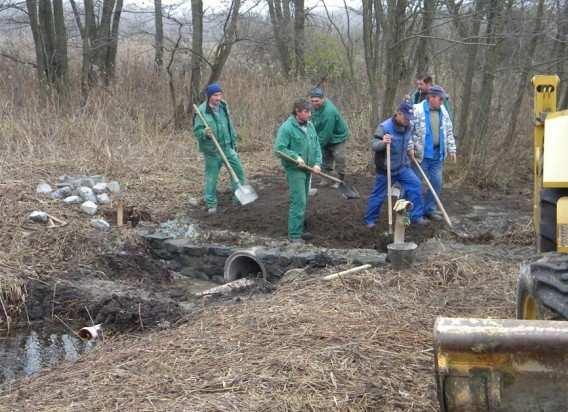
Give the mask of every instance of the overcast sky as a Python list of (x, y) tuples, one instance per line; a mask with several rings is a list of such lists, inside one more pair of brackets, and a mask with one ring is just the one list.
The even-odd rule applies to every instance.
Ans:
[[(210, 8), (215, 9), (221, 7), (227, 7), (231, 0), (203, 0), (204, 8)], [(126, 0), (125, 3), (128, 6), (136, 5), (148, 7), (153, 7), (154, 1), (152, 0)], [(188, 7), (191, 3), (190, 0), (161, 0), (164, 6), (169, 5), (180, 4), (182, 3)], [(333, 9), (339, 7), (343, 8), (343, 0), (325, 0), (328, 8)], [(305, 0), (306, 7), (311, 7), (316, 6), (316, 8), (321, 7), (321, 0)], [(361, 4), (361, 0), (347, 0), (347, 5), (358, 8)], [(258, 2), (260, 0), (243, 0), (243, 6), (245, 9)], [(266, 1), (260, 1), (261, 4), (259, 7), (265, 8)]]

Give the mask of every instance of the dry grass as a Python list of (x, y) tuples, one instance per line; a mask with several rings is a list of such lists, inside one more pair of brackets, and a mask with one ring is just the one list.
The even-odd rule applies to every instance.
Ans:
[(184, 410), (201, 411), (330, 410), (437, 411), (433, 373), (432, 346), (432, 327), (436, 315), (453, 316), (510, 317), (512, 313), (512, 292), (517, 263), (497, 259), (477, 258), (465, 251), (447, 254), (432, 255), (415, 270), (396, 272), (386, 269), (376, 269), (331, 282), (324, 281), (319, 277), (328, 271), (286, 278), (274, 294), (245, 298), (239, 304), (206, 306), (187, 323), (172, 330), (108, 341), (74, 365), (61, 366), (36, 378), (22, 381), (0, 398), (0, 404), (24, 409), (45, 410)]

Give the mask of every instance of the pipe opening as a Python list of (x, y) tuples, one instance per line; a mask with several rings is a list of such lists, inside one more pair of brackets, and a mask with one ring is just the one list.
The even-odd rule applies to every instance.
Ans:
[(266, 278), (266, 270), (263, 264), (255, 257), (250, 254), (237, 252), (228, 258), (225, 265), (224, 272), (224, 280), (227, 282), (233, 281), (240, 278)]

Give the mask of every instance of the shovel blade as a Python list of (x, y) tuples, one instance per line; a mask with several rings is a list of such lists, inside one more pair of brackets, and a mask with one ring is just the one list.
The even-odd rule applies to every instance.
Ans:
[(258, 199), (258, 196), (253, 187), (247, 184), (248, 185), (239, 185), (236, 190), (234, 194), (237, 199), (242, 205), (246, 205), (251, 203)]
[(346, 199), (356, 199), (360, 198), (360, 197), (359, 193), (355, 189), (348, 185), (344, 182), (343, 182), (339, 184), (338, 189), (341, 193)]

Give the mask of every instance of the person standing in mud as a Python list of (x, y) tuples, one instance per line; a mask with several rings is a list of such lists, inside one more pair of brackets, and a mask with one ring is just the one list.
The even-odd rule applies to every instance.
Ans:
[[(209, 214), (215, 214), (217, 210), (217, 183), (219, 174), (223, 161), (211, 138), (214, 134), (241, 184), (245, 184), (246, 178), (236, 147), (237, 133), (232, 121), (228, 105), (223, 99), (223, 92), (221, 86), (217, 83), (212, 83), (206, 87), (207, 100), (200, 105), (198, 109), (205, 118), (208, 128), (198, 115), (194, 114), (193, 122), (193, 131), (198, 143), (199, 149), (203, 155), (205, 171), (204, 194), (204, 199)], [(233, 191), (237, 189), (236, 183), (231, 180)], [(235, 198), (233, 203), (238, 203)]]
[[(324, 96), (323, 88), (315, 87), (309, 93), (310, 102), (313, 108), (311, 120), (318, 135), (322, 153), (323, 161), (322, 169), (329, 174), (335, 169), (340, 180), (344, 180), (346, 171), (346, 154), (345, 150), (346, 142), (349, 136), (349, 129), (347, 124), (334, 104)], [(318, 185), (324, 186), (330, 181), (322, 178)]]
[[(428, 92), (427, 99), (420, 103), (413, 106), (415, 116), (412, 133), (412, 140), (409, 146), (410, 155), (416, 157), (438, 196), (441, 192), (443, 181), (443, 167), (445, 159), (449, 157), (455, 164), (456, 160), (456, 146), (452, 123), (450, 115), (442, 103), (447, 96), (443, 88), (438, 85), (432, 85)], [(442, 214), (437, 210), (436, 200), (429, 189), (424, 196), (424, 215), (432, 220), (443, 220)]]
[(404, 101), (393, 116), (379, 124), (373, 136), (372, 145), (376, 170), (376, 176), (373, 190), (368, 199), (368, 203), (364, 219), (365, 224), (370, 229), (374, 227), (379, 216), (381, 207), (387, 195), (387, 174), (386, 153), (387, 145), (390, 145), (391, 155), (391, 173), (393, 183), (399, 183), (404, 187), (407, 198), (413, 205), (410, 215), (412, 224), (424, 225), (429, 222), (423, 217), (423, 205), (420, 181), (411, 168), (408, 150), (412, 137), (412, 131), (411, 122), (414, 118), (411, 105)]
[(319, 140), (314, 126), (310, 120), (311, 114), (311, 107), (309, 102), (303, 98), (294, 102), (292, 112), (288, 119), (278, 129), (274, 146), (274, 151), (277, 157), (280, 152), (294, 159), (298, 164), (281, 158), (286, 175), (289, 188), (288, 237), (292, 243), (301, 243), (312, 238), (310, 232), (304, 232), (305, 214), (308, 200), (311, 176), (310, 172), (299, 168), (298, 165), (306, 165), (314, 168), (315, 172), (320, 172), (321, 168), (322, 156)]

